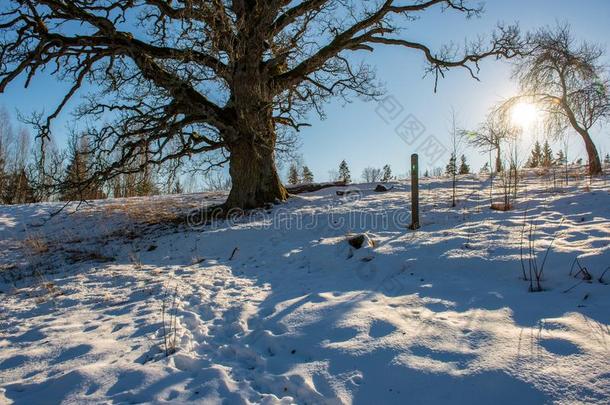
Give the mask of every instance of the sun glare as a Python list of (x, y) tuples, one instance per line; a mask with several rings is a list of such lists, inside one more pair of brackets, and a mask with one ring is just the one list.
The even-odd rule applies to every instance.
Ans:
[(534, 104), (526, 102), (521, 102), (512, 107), (511, 116), (513, 124), (517, 125), (524, 129), (529, 127), (536, 122), (539, 116), (539, 112), (538, 108)]

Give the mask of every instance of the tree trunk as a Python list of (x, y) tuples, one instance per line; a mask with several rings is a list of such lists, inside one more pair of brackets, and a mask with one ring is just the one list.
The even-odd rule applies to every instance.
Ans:
[(589, 175), (598, 175), (602, 174), (602, 167), (598, 152), (596, 147), (591, 138), (589, 134), (586, 130), (578, 130), (579, 135), (580, 134), (584, 141), (588, 157), (588, 165)]
[(588, 157), (588, 165), (589, 175), (598, 175), (602, 174), (602, 166), (597, 149), (590, 136), (587, 129), (580, 125), (579, 124), (573, 112), (564, 100), (562, 106), (572, 127), (580, 134), (584, 141)]
[[(287, 199), (288, 193), (279, 178), (275, 164), (275, 153), (276, 139), (273, 104), (274, 92), (269, 85), (269, 79), (261, 71), (259, 63), (265, 52), (265, 38), (260, 35), (262, 31), (256, 29), (257, 24), (252, 24), (253, 32), (242, 33), (243, 47), (248, 50), (235, 63), (231, 89), (232, 98), (229, 102), (234, 110), (235, 120), (233, 127), (236, 133), (229, 137), (228, 148), (230, 155), (229, 163), (232, 187), (225, 205), (226, 209), (236, 208), (249, 209), (262, 207), (270, 203), (278, 203)], [(259, 2), (245, 2), (248, 8), (254, 8)], [(256, 23), (265, 23), (261, 20)]]
[(277, 203), (287, 199), (288, 194), (281, 182), (277, 172), (275, 164), (274, 149), (275, 143), (273, 134), (273, 141), (263, 144), (258, 140), (254, 142), (241, 142), (230, 147), (230, 174), (232, 182), (232, 187), (225, 205), (226, 209), (237, 208), (246, 209), (259, 208), (268, 203)]
[(501, 150), (499, 144), (496, 149), (496, 154), (495, 169), (496, 173), (502, 172), (503, 170), (501, 156)]

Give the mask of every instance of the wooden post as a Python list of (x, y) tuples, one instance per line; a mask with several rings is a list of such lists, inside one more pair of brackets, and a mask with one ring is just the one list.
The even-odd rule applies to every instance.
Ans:
[(411, 213), (412, 221), (409, 229), (416, 230), (420, 228), (419, 217), (419, 187), (418, 180), (419, 176), (418, 163), (418, 154), (412, 154), (411, 157)]

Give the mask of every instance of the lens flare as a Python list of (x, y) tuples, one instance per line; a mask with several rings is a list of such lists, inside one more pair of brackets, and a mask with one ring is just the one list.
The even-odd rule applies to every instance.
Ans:
[(512, 107), (511, 112), (511, 117), (513, 124), (525, 129), (530, 127), (538, 120), (540, 112), (535, 104), (530, 103), (526, 102), (520, 102)]

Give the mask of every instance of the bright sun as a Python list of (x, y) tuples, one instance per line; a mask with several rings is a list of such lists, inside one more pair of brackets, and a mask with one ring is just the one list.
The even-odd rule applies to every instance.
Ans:
[(534, 104), (526, 102), (520, 102), (512, 107), (511, 113), (511, 117), (514, 124), (519, 126), (523, 129), (530, 127), (537, 120), (539, 116), (539, 112), (538, 108)]

